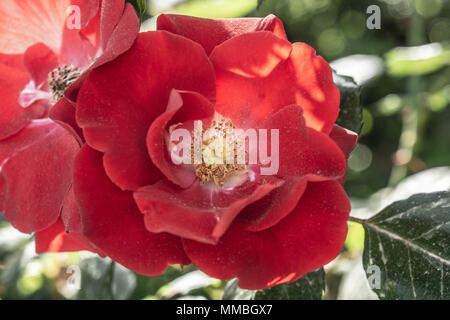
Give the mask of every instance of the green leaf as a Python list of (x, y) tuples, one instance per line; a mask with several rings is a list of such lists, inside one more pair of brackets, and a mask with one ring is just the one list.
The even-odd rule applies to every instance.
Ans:
[(333, 79), (340, 92), (340, 112), (338, 118), (336, 122), (339, 125), (356, 133), (360, 132), (362, 125), (362, 109), (360, 103), (360, 86), (357, 85), (352, 78), (348, 76), (344, 76), (337, 74), (333, 72)]
[(77, 294), (76, 299), (81, 300), (89, 300), (94, 299), (107, 300), (114, 299), (118, 300), (127, 299), (132, 293), (136, 286), (136, 278), (133, 272), (118, 264), (112, 261), (108, 258), (104, 259), (99, 257), (93, 257), (82, 260), (80, 265), (81, 279), (81, 287)]
[(240, 289), (237, 284), (237, 279), (230, 281), (225, 289), (225, 292), (223, 298), (225, 300), (321, 300), (325, 287), (325, 274), (323, 268), (318, 269), (318, 270), (311, 272), (294, 282), (286, 284), (282, 284), (265, 290), (248, 290)]
[(409, 47), (397, 47), (388, 52), (385, 56), (387, 69), (389, 74), (396, 77), (412, 76), (417, 75), (423, 75), (431, 73), (440, 69), (443, 67), (450, 65), (450, 43), (431, 43), (425, 45)]
[(223, 0), (219, 1), (201, 0), (191, 0), (182, 3), (175, 8), (175, 13), (180, 14), (206, 18), (230, 18), (245, 17), (257, 8), (257, 2), (254, 0)]
[[(445, 191), (426, 194), (417, 194), (405, 200), (395, 202), (384, 209), (377, 215), (367, 220), (357, 220), (363, 225), (365, 232), (365, 247), (363, 257), (363, 262), (369, 282), (374, 290), (381, 299), (450, 299), (450, 236), (450, 192)], [(377, 268), (379, 272), (379, 281), (377, 286), (376, 275)]]
[(144, 15), (147, 10), (147, 0), (137, 0), (138, 7), (139, 11), (140, 20), (142, 21), (144, 19), (142, 19)]
[(223, 297), (221, 298), (224, 300), (254, 300), (256, 292), (256, 291), (252, 290), (248, 290), (242, 289), (237, 285), (238, 281), (238, 279), (232, 279), (234, 280), (230, 280), (225, 288)]

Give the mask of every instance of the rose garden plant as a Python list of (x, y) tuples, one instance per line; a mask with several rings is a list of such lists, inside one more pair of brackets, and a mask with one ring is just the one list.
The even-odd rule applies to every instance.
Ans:
[[(396, 271), (390, 280), (389, 264), (399, 263), (386, 246), (405, 246), (411, 259), (426, 259), (419, 266), (433, 275), (440, 272), (440, 281), (417, 280), (411, 297), (450, 298), (444, 281), (449, 279), (448, 219), (448, 192), (417, 196), (391, 206), (369, 220), (349, 217), (351, 206), (344, 188), (348, 157), (356, 144), (361, 124), (361, 111), (357, 100), (359, 90), (351, 79), (335, 74), (327, 62), (307, 43), (289, 42), (282, 21), (272, 14), (263, 18), (209, 19), (171, 14), (159, 15), (155, 31), (139, 32), (139, 18), (133, 7), (122, 0), (7, 0), (0, 3), (0, 210), (8, 222), (22, 233), (34, 233), (37, 253), (87, 250), (110, 259), (141, 275), (158, 277), (171, 265), (194, 265), (209, 276), (225, 280), (236, 278), (240, 289), (259, 290), (254, 299), (277, 293), (278, 285), (291, 286), (312, 276), (311, 290), (323, 291), (315, 282), (323, 282), (323, 267), (335, 259), (342, 250), (349, 220), (361, 223), (366, 231), (364, 266), (375, 265), (386, 268), (384, 282), (375, 290), (381, 298), (403, 298), (410, 281)], [(246, 132), (243, 142), (243, 162), (237, 164), (235, 144), (220, 144), (234, 129)], [(201, 141), (173, 139), (174, 130), (181, 129), (193, 134), (198, 123), (203, 127)], [(277, 169), (269, 174), (264, 170), (275, 162)], [(200, 161), (193, 161), (195, 151), (200, 152)], [(444, 242), (433, 242), (445, 232)], [(206, 129), (216, 130), (206, 139)], [(257, 142), (251, 145), (252, 131)], [(181, 163), (174, 156), (185, 159)], [(231, 161), (225, 157), (231, 152)]]

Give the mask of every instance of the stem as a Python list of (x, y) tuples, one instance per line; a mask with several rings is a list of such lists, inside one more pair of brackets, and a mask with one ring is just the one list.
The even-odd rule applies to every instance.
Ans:
[[(396, 153), (396, 160), (394, 163), (389, 180), (389, 185), (394, 186), (407, 176), (408, 166), (412, 159), (414, 154), (415, 147), (418, 141), (420, 127), (419, 122), (420, 115), (424, 112), (422, 105), (419, 100), (419, 94), (422, 90), (423, 85), (422, 80), (419, 76), (410, 76), (407, 81), (408, 97), (405, 105), (402, 111), (402, 129), (398, 149)], [(411, 27), (408, 36), (408, 46), (414, 46), (423, 44), (424, 40), (423, 27), (423, 19), (414, 11), (411, 22)]]
[(348, 221), (349, 221), (361, 224), (365, 224), (366, 222), (365, 220), (350, 216), (349, 217)]

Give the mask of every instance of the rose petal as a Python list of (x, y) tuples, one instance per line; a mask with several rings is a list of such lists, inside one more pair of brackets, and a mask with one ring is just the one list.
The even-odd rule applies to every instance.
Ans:
[(40, 254), (47, 252), (69, 252), (86, 250), (96, 252), (96, 250), (89, 243), (89, 242), (80, 235), (75, 233), (67, 233), (64, 225), (60, 218), (56, 222), (49, 227), (43, 230), (36, 233), (35, 243), (36, 247), (36, 253)]
[[(296, 105), (292, 105), (285, 107), (268, 118), (261, 125), (262, 128), (279, 130), (279, 139), (278, 143), (279, 153), (279, 166), (278, 175), (284, 176), (306, 177), (311, 181), (316, 181), (333, 179), (337, 179), (345, 175), (346, 167), (346, 160), (342, 152), (336, 144), (325, 134), (305, 126), (305, 122), (303, 115), (302, 108)], [(268, 150), (272, 149), (271, 139), (268, 139)]]
[(330, 262), (340, 252), (347, 233), (347, 222), (350, 206), (347, 196), (341, 186), (336, 181), (309, 183), (306, 191), (296, 208), (285, 218), (273, 227), (260, 232), (245, 231), (239, 224), (233, 224), (217, 245), (210, 245), (184, 239), (183, 242), (186, 252), (197, 267), (211, 276), (222, 279), (239, 278), (239, 287), (246, 289), (260, 289), (283, 283), (294, 281), (309, 272)]
[[(331, 68), (320, 56), (316, 56), (314, 49), (303, 43), (296, 43), (292, 45), (292, 50), (289, 57), (285, 60), (285, 50), (280, 39), (272, 35), (260, 32), (246, 34), (229, 40), (216, 47), (211, 56), (216, 71), (217, 85), (217, 111), (231, 119), (242, 127), (251, 127), (286, 105), (297, 104), (303, 108), (307, 126), (327, 134), (331, 131), (339, 111), (339, 91), (333, 82)], [(247, 60), (252, 55), (250, 66)], [(254, 46), (242, 45), (247, 42)]]
[[(74, 6), (78, 6), (79, 7), (81, 12), (80, 27), (83, 29), (87, 27), (92, 21), (97, 14), (98, 16), (100, 5), (102, 1), (103, 0), (71, 0), (71, 4)], [(120, 1), (124, 2), (122, 0), (109, 0), (109, 2)], [(69, 14), (68, 18), (72, 17), (74, 13), (72, 10), (71, 15)], [(66, 22), (66, 29), (68, 24)]]
[[(103, 15), (101, 20), (102, 26), (106, 26), (102, 30), (101, 38), (102, 40), (102, 56), (94, 62), (94, 67), (97, 67), (116, 58), (116, 57), (129, 49), (134, 42), (139, 32), (140, 23), (135, 10), (130, 3), (126, 3), (124, 10), (118, 18), (117, 16), (118, 10), (115, 15), (113, 10), (111, 9)], [(101, 9), (106, 11), (105, 7), (112, 4), (109, 2), (105, 1), (102, 3), (103, 9)], [(114, 25), (114, 29), (110, 30), (109, 29), (112, 25)], [(117, 11), (117, 5), (116, 3), (115, 8)], [(118, 21), (115, 23), (112, 21)]]
[(185, 170), (183, 166), (174, 164), (170, 158), (168, 151), (168, 147), (166, 143), (166, 136), (169, 131), (168, 125), (172, 120), (175, 124), (191, 120), (199, 120), (207, 118), (212, 118), (214, 114), (214, 107), (210, 101), (198, 94), (191, 92), (182, 92), (173, 90), (169, 99), (167, 111), (156, 119), (152, 124), (147, 135), (147, 145), (149, 154), (153, 162), (169, 180), (183, 188), (187, 188), (193, 183), (196, 178), (193, 170), (189, 171)]
[(306, 188), (307, 183), (306, 179), (298, 178), (288, 178), (282, 186), (274, 190), (263, 198), (249, 205), (241, 211), (237, 218), (236, 223), (240, 223), (244, 225), (244, 229), (250, 231), (259, 231), (267, 229), (275, 225), (292, 211), (296, 207)]
[(63, 32), (62, 43), (60, 53), (60, 60), (62, 65), (71, 65), (84, 69), (92, 63), (92, 60), (96, 57), (98, 49), (82, 34), (80, 29), (69, 29), (66, 27)]
[(60, 49), (62, 36), (63, 27), (66, 19), (66, 10), (70, 5), (70, 0), (42, 0), (38, 1), (34, 0), (11, 0), (7, 1), (0, 1), (0, 47), (2, 52), (7, 53), (23, 53), (31, 45), (41, 42), (45, 44), (57, 53)]
[[(92, 10), (97, 9), (97, 16), (92, 17), (92, 25), (86, 27), (90, 30), (78, 29), (70, 29), (66, 27), (63, 34), (62, 59), (66, 64), (71, 63), (80, 67), (89, 66), (93, 60), (97, 67), (111, 60), (130, 48), (139, 31), (139, 20), (133, 7), (129, 3), (125, 4), (124, 0), (120, 0), (96, 1), (96, 4), (91, 0), (89, 7), (92, 16)], [(119, 33), (121, 42), (111, 40), (111, 38), (116, 38)], [(102, 60), (100, 63), (95, 61), (98, 57)], [(82, 7), (81, 9), (83, 13), (87, 10)], [(117, 43), (111, 48), (112, 42)]]
[(157, 26), (157, 30), (165, 30), (182, 36), (190, 39), (202, 45), (208, 55), (211, 53), (216, 46), (227, 40), (245, 33), (260, 31), (268, 31), (272, 32), (278, 37), (282, 39), (287, 39), (282, 22), (275, 15), (270, 15), (264, 18), (250, 18), (228, 19), (208, 19), (188, 16), (169, 14), (163, 14), (158, 17)]
[(106, 175), (102, 166), (102, 154), (85, 145), (77, 156), (74, 173), (74, 186), (75, 196), (79, 206), (83, 225), (83, 235), (97, 247), (114, 260), (128, 268), (145, 275), (154, 276), (162, 273), (166, 268), (168, 264), (190, 264), (189, 260), (185, 255), (179, 238), (166, 233), (156, 234), (148, 232), (144, 225), (144, 218), (138, 209), (133, 199), (132, 193), (122, 191), (113, 184)]
[[(291, 53), (292, 45), (287, 41), (279, 38), (268, 32), (258, 32), (243, 35), (236, 37), (229, 41), (225, 42), (214, 49), (211, 55), (211, 60), (216, 68), (225, 71), (250, 79), (267, 77), (278, 65), (288, 58)], [(244, 61), (246, 64), (239, 64)]]
[[(103, 0), (101, 4), (101, 11), (102, 13), (100, 29), (101, 27), (101, 40), (102, 44), (101, 47), (105, 48), (118, 22), (123, 14), (125, 7), (125, 2), (122, 0), (117, 0), (105, 1)], [(127, 7), (132, 6), (129, 4), (127, 4)]]
[(275, 36), (269, 32), (258, 32), (241, 35), (225, 42), (215, 48), (211, 55), (211, 60), (215, 66), (217, 82), (217, 100), (216, 111), (226, 117), (232, 119), (236, 126), (242, 128), (255, 127), (258, 123), (283, 106), (280, 102), (286, 101), (287, 97), (278, 97), (278, 87), (286, 85), (279, 79), (273, 79), (277, 82), (268, 83), (267, 79), (271, 78), (272, 73), (288, 58), (291, 53), (292, 47), (290, 43)]
[[(127, 3), (122, 15), (116, 24), (111, 22), (113, 20), (110, 15), (104, 14), (99, 18), (99, 25), (108, 24), (116, 25), (112, 33), (107, 39), (105, 34), (100, 34), (98, 30), (96, 36), (98, 39), (91, 43), (97, 43), (96, 47), (98, 51), (91, 65), (85, 71), (80, 78), (69, 87), (65, 92), (65, 96), (72, 101), (76, 101), (78, 92), (81, 86), (84, 82), (88, 73), (98, 67), (113, 60), (131, 47), (139, 32), (139, 20), (133, 7), (128, 3)], [(112, 10), (107, 11), (113, 16), (117, 16)]]
[(66, 232), (82, 233), (82, 229), (81, 216), (79, 210), (78, 204), (77, 204), (74, 192), (73, 187), (71, 187), (66, 196), (64, 200), (61, 214), (61, 218), (64, 223)]
[(290, 70), (292, 83), (291, 84), (291, 94), (296, 97), (296, 103), (300, 105), (304, 110), (304, 115), (306, 120), (307, 126), (317, 130), (328, 134), (333, 127), (339, 113), (340, 94), (333, 81), (331, 68), (325, 60), (321, 56), (317, 56), (315, 50), (311, 47), (304, 43), (294, 43), (292, 53), (288, 61), (285, 66), (286, 71)]
[[(330, 138), (337, 144), (344, 154), (347, 159), (354, 147), (357, 143), (358, 139), (358, 135), (350, 130), (343, 128), (337, 125), (335, 125), (330, 133)], [(345, 183), (346, 177), (345, 175), (338, 180), (343, 186)]]
[(36, 120), (17, 134), (5, 140), (0, 143), (0, 173), (3, 177), (5, 184), (5, 200), (4, 205), (5, 217), (14, 227), (23, 232), (28, 233), (45, 229), (55, 222), (59, 216), (62, 208), (64, 199), (71, 185), (72, 179), (72, 167), (74, 158), (79, 148), (79, 144), (73, 135), (62, 127), (50, 120)]
[(14, 68), (21, 71), (26, 71), (26, 69), (23, 62), (23, 54), (6, 54), (0, 53), (0, 64)]
[(49, 73), (58, 66), (58, 58), (49, 47), (42, 43), (37, 43), (37, 44), (30, 46), (26, 51), (24, 55), (24, 64), (31, 78), (34, 82), (37, 87), (47, 83), (49, 78)]
[(330, 137), (340, 148), (344, 154), (347, 159), (356, 144), (358, 140), (358, 135), (354, 132), (344, 128), (337, 125), (335, 125), (330, 133)]
[(181, 189), (167, 181), (162, 181), (154, 185), (141, 188), (133, 194), (141, 212), (145, 215), (145, 221), (147, 229), (152, 232), (168, 232), (186, 238), (206, 243), (216, 243), (225, 232), (242, 209), (249, 204), (260, 199), (284, 182), (272, 176), (253, 183), (248, 183), (229, 190), (215, 191), (202, 186), (198, 182), (188, 189)]
[(64, 97), (59, 99), (57, 103), (52, 107), (49, 112), (49, 116), (52, 120), (56, 121), (61, 124), (64, 124), (71, 127), (76, 133), (80, 137), (80, 141), (84, 142), (82, 129), (80, 128), (76, 122), (75, 117), (76, 108), (74, 104)]
[(37, 103), (27, 108), (22, 108), (19, 104), (19, 95), (29, 81), (30, 80), (28, 74), (13, 67), (4, 65), (0, 63), (0, 95), (2, 98), (2, 102), (0, 106), (0, 140), (4, 139), (16, 133), (26, 126), (32, 119), (41, 117), (45, 114), (46, 108)]
[(165, 110), (170, 92), (173, 88), (197, 92), (214, 101), (215, 91), (215, 79), (212, 67), (202, 48), (197, 44), (187, 39), (163, 31), (140, 33), (132, 48), (116, 60), (93, 71), (88, 78), (79, 93), (77, 111), (77, 122), (83, 129), (85, 138), (90, 146), (105, 153), (104, 160), (105, 169), (111, 180), (124, 190), (134, 190), (142, 186), (156, 182), (160, 179), (161, 174), (151, 161), (146, 150), (146, 136), (152, 122)]

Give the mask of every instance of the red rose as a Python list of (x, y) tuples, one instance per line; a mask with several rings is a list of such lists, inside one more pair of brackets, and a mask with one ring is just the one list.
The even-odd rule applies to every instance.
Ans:
[[(78, 89), (89, 71), (111, 60), (131, 47), (139, 29), (139, 22), (133, 7), (122, 0), (105, 1), (99, 0), (2, 0), (0, 5), (0, 96), (2, 100), (0, 115), (0, 212), (5, 212), (5, 217), (16, 228), (25, 233), (36, 232), (36, 248), (38, 252), (68, 250), (93, 249), (91, 244), (80, 235), (74, 233), (67, 237), (65, 230), (75, 230), (77, 225), (77, 206), (75, 202), (72, 187), (73, 161), (84, 140), (76, 132), (81, 133), (75, 122), (75, 102)], [(49, 118), (49, 114), (53, 115), (54, 121)]]
[[(140, 34), (131, 49), (116, 59), (92, 71), (79, 91), (75, 122), (82, 129), (86, 142), (76, 158), (74, 173), (75, 199), (81, 214), (82, 234), (99, 249), (116, 261), (141, 274), (156, 275), (164, 271), (168, 264), (194, 264), (209, 275), (224, 279), (238, 277), (242, 288), (257, 289), (292, 281), (334, 259), (341, 249), (346, 235), (349, 201), (341, 185), (346, 169), (346, 157), (356, 142), (356, 135), (334, 124), (339, 111), (339, 91), (333, 83), (330, 66), (305, 43), (288, 43), (281, 21), (273, 16), (262, 19), (212, 20), (172, 15), (161, 15), (158, 20), (158, 31)], [(176, 165), (171, 156), (174, 147), (167, 138), (174, 128), (192, 129), (193, 121), (200, 120), (206, 128), (218, 114), (226, 120), (227, 125), (242, 129), (279, 129), (279, 169), (277, 175), (261, 175), (262, 164), (228, 168), (203, 165)]]

